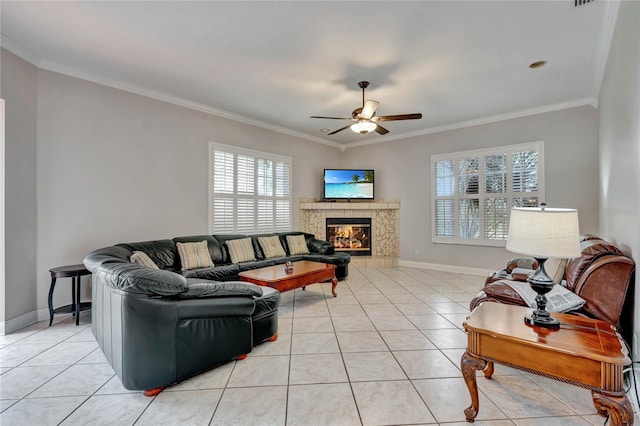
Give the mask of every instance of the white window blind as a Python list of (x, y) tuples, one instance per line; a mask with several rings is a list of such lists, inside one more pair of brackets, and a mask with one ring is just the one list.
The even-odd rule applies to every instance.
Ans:
[(507, 237), (508, 217), (512, 206), (527, 207), (537, 206), (544, 198), (543, 141), (495, 148), (437, 155), (432, 156), (432, 238), (433, 242), (500, 246), (504, 246)]
[(292, 158), (261, 152), (210, 142), (209, 175), (210, 180), (209, 191), (209, 229), (211, 233), (241, 233), (245, 234), (256, 233), (283, 232), (291, 230), (291, 188)]

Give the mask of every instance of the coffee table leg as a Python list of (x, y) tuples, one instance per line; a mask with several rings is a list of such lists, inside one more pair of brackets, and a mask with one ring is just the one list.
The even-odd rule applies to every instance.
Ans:
[(599, 414), (603, 416), (609, 415), (610, 417), (612, 426), (631, 426), (634, 422), (633, 410), (631, 404), (626, 396), (612, 396), (592, 391), (592, 397), (594, 405)]
[(471, 400), (471, 405), (464, 410), (467, 422), (474, 422), (479, 410), (479, 400), (476, 379), (476, 370), (484, 370), (487, 366), (487, 362), (471, 354), (466, 350), (461, 359), (461, 367), (462, 373), (470, 394)]
[(331, 279), (332, 287), (332, 293), (333, 297), (337, 297), (336, 289), (338, 282), (337, 277), (336, 279), (335, 277)]

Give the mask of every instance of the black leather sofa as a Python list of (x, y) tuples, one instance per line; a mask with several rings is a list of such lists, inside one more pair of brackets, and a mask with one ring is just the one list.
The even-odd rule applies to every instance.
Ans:
[[(188, 278), (199, 278), (218, 281), (239, 281), (239, 273), (248, 270), (279, 264), (283, 264), (288, 261), (306, 260), (329, 263), (336, 265), (336, 278), (341, 281), (348, 276), (348, 266), (350, 262), (350, 255), (342, 252), (335, 253), (332, 244), (327, 241), (316, 239), (313, 234), (298, 232), (286, 232), (282, 233), (260, 234), (253, 235), (231, 234), (204, 235), (177, 237), (171, 239), (141, 242), (117, 244), (117, 246), (125, 248), (131, 251), (143, 251), (162, 269), (179, 273)], [(181, 271), (180, 257), (176, 247), (176, 242), (197, 242), (206, 240), (211, 258), (215, 266), (211, 268), (194, 269), (186, 271)], [(225, 242), (229, 240), (247, 238), (251, 238), (256, 260), (234, 264), (231, 260)], [(265, 258), (263, 251), (258, 241), (259, 237), (265, 237), (277, 235), (287, 255), (283, 257), (273, 258)], [(291, 255), (286, 238), (289, 235), (304, 235), (310, 254)]]
[[(281, 296), (277, 290), (236, 281), (240, 271), (303, 259), (337, 264), (336, 274), (343, 278), (348, 274), (349, 254), (333, 253), (330, 243), (316, 239), (310, 234), (304, 234), (310, 254), (266, 259), (257, 241), (258, 235), (252, 237), (256, 261), (231, 264), (225, 240), (246, 237), (241, 235), (194, 236), (152, 241), (119, 244), (93, 251), (85, 257), (84, 264), (92, 273), (92, 331), (101, 349), (126, 389), (150, 391), (166, 387), (233, 359), (240, 358), (249, 353), (255, 345), (277, 336), (277, 311)], [(182, 271), (176, 242), (192, 242), (206, 240), (215, 267)], [(154, 269), (130, 262), (133, 251), (144, 251), (160, 269)], [(278, 234), (287, 253), (286, 235), (303, 234), (294, 232)]]

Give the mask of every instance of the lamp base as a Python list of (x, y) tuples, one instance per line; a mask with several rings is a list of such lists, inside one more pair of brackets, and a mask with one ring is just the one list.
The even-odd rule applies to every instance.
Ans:
[(528, 315), (525, 315), (524, 320), (525, 324), (530, 326), (534, 326), (553, 329), (557, 329), (561, 327), (559, 321), (549, 316), (537, 316), (534, 312)]
[(546, 308), (547, 300), (545, 294), (551, 291), (555, 284), (551, 278), (547, 274), (544, 267), (547, 258), (535, 257), (539, 264), (538, 268), (532, 276), (527, 280), (533, 290), (537, 293), (536, 299), (537, 308), (531, 314), (524, 317), (524, 320), (527, 325), (553, 329), (558, 329), (561, 325), (556, 319), (552, 318)]

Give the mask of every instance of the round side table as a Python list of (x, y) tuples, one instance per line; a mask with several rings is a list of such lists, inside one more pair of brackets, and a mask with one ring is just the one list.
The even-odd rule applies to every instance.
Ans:
[[(50, 322), (49, 326), (51, 326), (55, 313), (74, 313), (77, 326), (79, 323), (79, 314), (80, 312), (91, 308), (91, 302), (80, 302), (81, 298), (80, 283), (81, 285), (81, 277), (87, 275), (91, 274), (82, 263), (75, 265), (71, 265), (56, 267), (49, 270), (51, 274), (51, 283), (48, 298), (48, 305), (50, 316)], [(54, 310), (52, 305), (53, 301), (53, 294), (57, 278), (67, 278), (72, 277), (72, 303), (58, 308)]]

